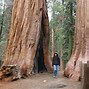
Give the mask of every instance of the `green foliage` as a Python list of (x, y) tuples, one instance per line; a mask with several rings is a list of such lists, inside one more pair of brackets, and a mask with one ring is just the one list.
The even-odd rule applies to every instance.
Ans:
[[(52, 34), (51, 36), (52, 32), (52, 27), (54, 30), (55, 36), (54, 40), (55, 38), (55, 51), (59, 53), (60, 53), (60, 49), (62, 46), (61, 42), (62, 38), (62, 31), (63, 27), (62, 26), (62, 22), (64, 18), (63, 16), (64, 12), (63, 10), (63, 6), (59, 0), (54, 0), (53, 2), (53, 6), (51, 3), (52, 6), (51, 7), (52, 12), (51, 10), (52, 14), (52, 17), (50, 23), (50, 52), (52, 52)], [(52, 4), (52, 0), (51, 0), (51, 2)]]
[(1, 41), (0, 44), (0, 60), (3, 60), (5, 51), (6, 45), (6, 41)]
[(72, 53), (73, 44), (74, 36), (74, 31), (75, 27), (74, 29), (75, 25), (75, 10), (76, 12), (75, 8), (76, 4), (74, 0), (67, 0), (69, 1), (65, 2), (66, 6), (65, 4), (66, 8), (65, 6), (65, 12), (64, 16), (65, 16), (64, 24), (63, 25), (64, 29), (63, 33), (64, 35), (63, 40), (64, 38), (63, 47), (63, 59), (67, 60), (68, 61), (69, 60)]
[[(72, 53), (73, 44), (74, 36), (75, 26), (75, 22), (76, 4), (75, 0), (66, 0), (68, 1), (62, 0), (51, 0), (50, 2), (52, 3), (49, 5), (51, 9), (52, 15), (50, 23), (50, 28), (51, 30), (53, 26), (53, 28), (55, 33), (55, 48), (56, 52), (57, 52), (61, 55), (60, 51), (61, 51), (62, 48), (63, 52), (63, 56), (62, 58), (64, 59), (65, 63), (68, 61)], [(52, 51), (51, 47), (52, 43), (51, 41), (52, 36), (50, 35), (50, 51)], [(52, 32), (49, 33), (51, 34)]]
[[(1, 29), (1, 25), (2, 27), (1, 37), (0, 40), (1, 38), (0, 43), (0, 60), (3, 59), (6, 46), (6, 42), (8, 33), (10, 29), (11, 17), (11, 8), (12, 10), (11, 4), (8, 4), (12, 2), (12, 0), (7, 0), (3, 3), (5, 3), (5, 7), (4, 7), (2, 2), (0, 1), (1, 6), (0, 7), (0, 31)], [(8, 2), (8, 3), (7, 4), (7, 2)], [(3, 6), (3, 7), (2, 8), (2, 6)]]
[(11, 17), (11, 8), (9, 7), (7, 8), (6, 9), (4, 14), (6, 15), (4, 15), (3, 28), (2, 36), (2, 40), (5, 40), (6, 42), (7, 38), (6, 40), (7, 36), (7, 35), (10, 29)]

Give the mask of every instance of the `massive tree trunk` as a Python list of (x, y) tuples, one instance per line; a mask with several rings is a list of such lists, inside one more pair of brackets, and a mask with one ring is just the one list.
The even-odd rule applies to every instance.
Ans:
[(47, 4), (46, 0), (14, 0), (12, 16), (11, 27), (9, 35), (9, 39), (8, 39), (6, 51), (4, 64), (2, 65), (12, 65), (16, 64), (19, 68), (20, 75), (26, 74), (27, 76), (32, 71), (34, 63), (34, 59), (36, 54), (37, 49), (41, 32), (43, 32), (43, 49), (44, 59), (44, 63), (47, 69), (50, 70), (52, 69), (51, 62), (51, 60), (49, 58), (49, 23), (48, 19), (47, 8), (46, 4)]
[(80, 61), (85, 62), (87, 62), (89, 59), (89, 54), (88, 56), (89, 52), (89, 0), (77, 0), (77, 5), (76, 20), (76, 30), (75, 34), (74, 45), (72, 55), (66, 67), (65, 72), (64, 72), (66, 76), (70, 77), (72, 79), (77, 81), (79, 80), (81, 76), (80, 75)]

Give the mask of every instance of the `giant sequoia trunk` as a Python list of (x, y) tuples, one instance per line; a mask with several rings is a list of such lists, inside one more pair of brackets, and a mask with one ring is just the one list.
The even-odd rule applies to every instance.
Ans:
[(73, 50), (72, 55), (66, 67), (65, 71), (65, 75), (70, 77), (72, 79), (78, 81), (81, 76), (80, 75), (80, 61), (85, 62), (87, 62), (89, 59), (89, 0), (77, 0), (77, 6), (76, 21), (76, 29), (74, 42), (74, 46)]
[[(48, 71), (52, 69), (51, 62), (51, 60), (49, 58), (49, 24), (47, 11), (46, 0), (14, 0), (12, 16), (11, 27), (9, 35), (9, 37), (6, 50), (5, 59), (3, 66), (4, 65), (12, 65), (16, 64), (17, 65), (19, 69), (20, 75), (26, 74), (27, 76), (32, 71), (34, 63), (34, 59), (36, 54), (37, 48), (39, 45), (39, 41), (40, 37), (42, 38), (43, 37), (42, 41), (43, 47), (42, 46), (43, 50), (44, 61), (45, 67), (46, 67)], [(44, 35), (41, 37), (41, 32)], [(38, 55), (41, 56), (43, 55)]]

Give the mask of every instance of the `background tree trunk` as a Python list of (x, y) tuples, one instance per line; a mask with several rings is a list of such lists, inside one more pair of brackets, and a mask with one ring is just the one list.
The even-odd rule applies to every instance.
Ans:
[(89, 31), (89, 0), (77, 0), (77, 5), (76, 20), (76, 30), (75, 34), (74, 45), (72, 55), (69, 61), (66, 66), (65, 72), (64, 72), (66, 76), (67, 76), (74, 80), (78, 81), (80, 78), (80, 68), (79, 64), (80, 66), (80, 61), (85, 62), (87, 62), (89, 59), (89, 54), (88, 56), (89, 52), (89, 33), (88, 35)]
[(52, 3), (53, 7), (52, 5), (52, 58), (53, 58), (55, 51), (55, 34), (54, 21), (54, 12), (53, 8), (54, 6), (55, 0), (53, 0)]
[[(47, 11), (46, 0), (14, 0), (14, 2), (12, 16), (11, 28), (10, 30), (9, 37), (7, 45), (5, 58), (4, 65), (11, 65), (15, 64), (19, 67), (19, 71), (21, 75), (26, 74), (28, 75), (32, 71), (34, 63), (34, 60), (37, 48), (38, 45), (41, 32), (43, 32), (44, 36), (43, 41), (44, 49), (43, 47), (44, 53), (44, 61), (45, 65), (48, 70), (50, 69), (51, 71), (52, 67), (51, 64), (51, 60), (49, 58), (49, 24)], [(43, 30), (42, 28), (43, 26)]]
[(54, 40), (54, 31), (52, 27), (52, 58), (53, 58), (55, 50), (55, 48), (54, 45), (55, 47)]
[(63, 53), (62, 47), (61, 49), (60, 60), (60, 70), (63, 71), (64, 71), (64, 60), (62, 59)]

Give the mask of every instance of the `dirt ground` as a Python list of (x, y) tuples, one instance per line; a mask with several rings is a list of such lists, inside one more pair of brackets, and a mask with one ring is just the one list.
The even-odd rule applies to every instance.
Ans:
[(53, 78), (53, 74), (46, 73), (42, 73), (34, 75), (33, 75), (29, 78), (25, 79), (21, 79), (17, 81), (11, 82), (0, 82), (0, 89), (81, 89), (81, 83), (79, 82), (75, 82), (65, 77), (64, 77), (62, 72), (59, 72), (59, 74), (57, 78)]

